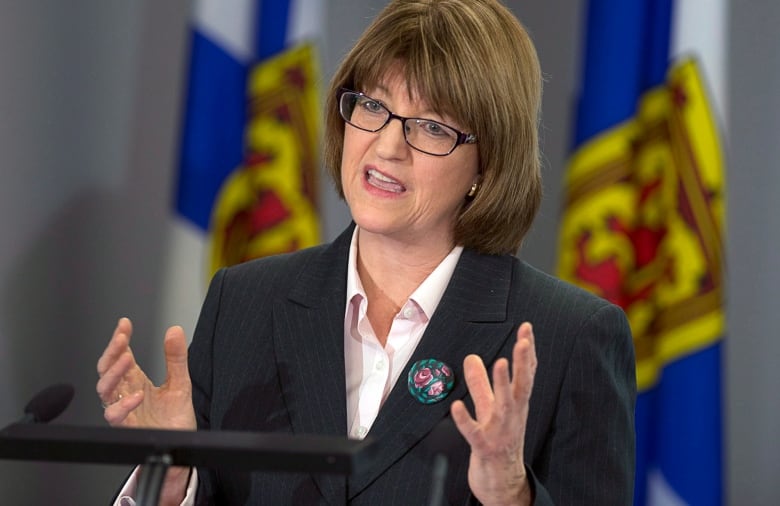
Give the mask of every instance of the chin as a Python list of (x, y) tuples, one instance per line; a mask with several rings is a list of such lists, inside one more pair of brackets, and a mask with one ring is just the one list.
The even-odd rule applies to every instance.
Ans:
[(385, 219), (379, 217), (353, 216), (353, 220), (360, 229), (370, 233), (384, 235), (391, 233), (396, 227), (394, 227)]

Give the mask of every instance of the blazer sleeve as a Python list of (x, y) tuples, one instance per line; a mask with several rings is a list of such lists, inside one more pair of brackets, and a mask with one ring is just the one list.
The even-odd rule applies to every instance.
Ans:
[(625, 315), (619, 307), (609, 304), (596, 311), (584, 323), (575, 338), (564, 376), (550, 437), (543, 458), (531, 464), (530, 481), (535, 493), (535, 504), (622, 505), (632, 504), (635, 463), (635, 441), (634, 414), (636, 395), (635, 359), (631, 331)]

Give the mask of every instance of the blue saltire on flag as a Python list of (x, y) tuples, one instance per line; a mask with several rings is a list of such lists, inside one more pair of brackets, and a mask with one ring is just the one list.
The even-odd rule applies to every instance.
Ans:
[(247, 112), (247, 81), (252, 66), (284, 49), (290, 9), (290, 0), (272, 0), (258, 3), (254, 10), (256, 18), (254, 32), (256, 36), (254, 56), (243, 62), (195, 26), (192, 34), (190, 63), (176, 200), (176, 211), (205, 232), (209, 226), (210, 215), (218, 190), (226, 178), (243, 161)]
[[(723, 503), (721, 363), (722, 348), (720, 335), (702, 337), (700, 346), (690, 347), (684, 352), (653, 358), (656, 370), (651, 381), (641, 382), (636, 411), (637, 453), (635, 505), (666, 504), (718, 505)], [(584, 59), (573, 139), (575, 158), (597, 140), (601, 141), (621, 129), (630, 129), (634, 136), (639, 127), (634, 123), (643, 95), (654, 88), (664, 85), (673, 62), (669, 50), (674, 3), (670, 0), (591, 0), (588, 4)], [(591, 279), (587, 283), (573, 266), (574, 260), (564, 258), (573, 248), (574, 241), (562, 241), (559, 274), (565, 279), (593, 288), (600, 283)], [(609, 167), (615, 174), (613, 183), (624, 181), (628, 177), (613, 167), (638, 163), (631, 156), (632, 146), (623, 146), (621, 153), (626, 156)], [(583, 208), (572, 209), (575, 198), (569, 195), (569, 213), (583, 213)], [(722, 308), (714, 308), (714, 319), (722, 323)], [(580, 184), (576, 192), (583, 194), (594, 191)], [(570, 167), (567, 182), (570, 192), (573, 178)], [(719, 285), (710, 295), (723, 295)], [(718, 297), (708, 303), (720, 305)], [(719, 273), (710, 273), (710, 277), (721, 278)], [(580, 219), (577, 226), (582, 228), (585, 220)], [(720, 263), (714, 262), (714, 269), (720, 269)], [(641, 359), (638, 347), (638, 372)], [(568, 226), (572, 235), (576, 227)]]
[(319, 161), (319, 68), (316, 51), (322, 30), (322, 0), (194, 0), (193, 5), (189, 61), (180, 138), (180, 149), (172, 207), (166, 262), (162, 280), (159, 329), (163, 331), (173, 323), (194, 326), (210, 278), (218, 268), (254, 258), (292, 251), (320, 243), (317, 205)]

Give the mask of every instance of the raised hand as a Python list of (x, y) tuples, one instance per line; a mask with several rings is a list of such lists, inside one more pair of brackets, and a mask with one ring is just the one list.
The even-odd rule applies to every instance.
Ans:
[[(188, 369), (186, 339), (182, 328), (177, 326), (171, 327), (166, 332), (164, 343), (167, 376), (165, 382), (158, 387), (153, 384), (137, 363), (130, 347), (132, 324), (128, 318), (120, 318), (109, 343), (98, 361), (97, 368), (99, 378), (96, 389), (104, 407), (104, 417), (112, 426), (188, 430), (196, 430), (196, 422), (192, 400), (192, 388)], [(189, 478), (190, 468), (171, 467), (167, 472), (159, 500), (159, 505), (177, 505), (181, 503)]]
[(469, 391), (474, 402), (476, 418), (472, 418), (462, 400), (454, 402), (451, 408), (452, 417), (458, 429), (471, 447), (471, 452), (468, 475), (469, 485), (476, 498), (484, 505), (531, 504), (532, 499), (523, 459), (524, 439), (530, 399), (537, 362), (535, 353), (533, 332), (530, 323), (525, 322), (519, 327), (512, 355), (512, 374), (510, 378), (508, 361), (503, 358), (496, 361), (493, 370), (493, 387), (491, 388), (487, 371), (480, 357), (471, 354), (464, 359), (464, 376)]
[(120, 318), (109, 343), (97, 363), (97, 370), (100, 377), (97, 383), (97, 392), (104, 406), (104, 417), (113, 426), (196, 430), (196, 423), (192, 401), (192, 388), (187, 365), (187, 347), (183, 329), (177, 326), (169, 328), (165, 336), (164, 344), (167, 375), (165, 382), (158, 387), (153, 384), (137, 363), (130, 347), (130, 341), (132, 334), (132, 322), (126, 318)]

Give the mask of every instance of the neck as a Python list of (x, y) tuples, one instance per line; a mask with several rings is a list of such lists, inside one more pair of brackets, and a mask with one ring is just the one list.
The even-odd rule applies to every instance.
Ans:
[(394, 317), (412, 294), (432, 271), (436, 268), (452, 249), (450, 242), (431, 241), (424, 246), (397, 241), (386, 236), (376, 235), (361, 229), (358, 232), (357, 269), (368, 300), (368, 318), (380, 343), (384, 346)]
[[(431, 238), (422, 244), (398, 240), (388, 236), (375, 234), (360, 229), (358, 233), (358, 249), (357, 262), (358, 272), (364, 285), (371, 284), (381, 287), (381, 291), (397, 305), (402, 306), (411, 294), (451, 251), (453, 246), (450, 238), (437, 241)], [(371, 294), (367, 286), (364, 286), (370, 299)]]

